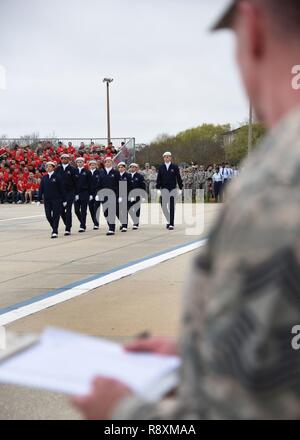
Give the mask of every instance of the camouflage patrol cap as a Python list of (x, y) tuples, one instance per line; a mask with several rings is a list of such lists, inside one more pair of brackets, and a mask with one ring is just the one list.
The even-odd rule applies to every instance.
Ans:
[(223, 14), (211, 29), (213, 31), (231, 28), (234, 14), (236, 7), (237, 3), (241, 0), (231, 0), (227, 8)]

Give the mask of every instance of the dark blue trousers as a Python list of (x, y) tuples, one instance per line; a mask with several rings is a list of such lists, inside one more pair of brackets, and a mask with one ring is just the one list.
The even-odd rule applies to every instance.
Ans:
[(58, 199), (54, 200), (46, 200), (44, 201), (44, 205), (46, 217), (53, 230), (53, 233), (58, 234), (59, 221), (62, 209), (62, 200)]

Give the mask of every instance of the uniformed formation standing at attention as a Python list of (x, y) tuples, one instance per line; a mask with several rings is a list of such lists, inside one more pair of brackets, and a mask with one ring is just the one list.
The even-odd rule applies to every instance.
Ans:
[[(73, 221), (72, 217), (73, 205), (79, 224), (79, 234), (86, 233), (87, 216), (89, 211), (95, 232), (101, 227), (99, 222), (101, 207), (108, 226), (107, 236), (115, 236), (117, 219), (120, 223), (120, 231), (124, 233), (128, 231), (128, 218), (132, 219), (133, 225), (132, 229), (136, 231), (140, 228), (141, 206), (147, 199), (149, 188), (145, 180), (145, 176), (140, 172), (139, 164), (131, 163), (128, 170), (125, 162), (119, 163), (115, 169), (112, 158), (105, 158), (103, 169), (98, 169), (96, 161), (92, 160), (86, 165), (83, 157), (76, 158), (76, 166), (71, 165), (69, 154), (62, 154), (61, 163), (57, 168), (54, 162), (48, 162), (46, 166), (47, 174), (42, 178), (38, 197), (39, 203), (44, 200), (45, 211), (46, 217), (52, 229), (51, 238), (57, 238), (59, 222), (61, 217), (65, 226), (65, 236), (70, 236), (72, 232)], [(163, 212), (167, 222), (167, 229), (174, 230), (175, 211), (176, 199), (183, 189), (183, 183), (178, 166), (172, 162), (172, 154), (168, 152), (164, 154), (164, 163), (158, 170), (156, 181), (156, 191), (159, 196)]]

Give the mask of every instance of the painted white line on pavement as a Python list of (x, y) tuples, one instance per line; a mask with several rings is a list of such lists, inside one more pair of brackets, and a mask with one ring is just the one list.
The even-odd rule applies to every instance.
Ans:
[(4, 219), (0, 220), (0, 222), (5, 222), (17, 220), (31, 219), (36, 218), (40, 218), (45, 216), (43, 215), (37, 215), (35, 216), (20, 217), (14, 218)]
[(139, 262), (130, 264), (118, 270), (113, 271), (109, 273), (100, 275), (99, 277), (85, 283), (80, 283), (76, 286), (43, 299), (37, 301), (0, 315), (0, 326), (4, 326), (12, 323), (18, 320), (34, 314), (51, 307), (87, 293), (98, 288), (116, 281), (134, 274), (138, 272), (155, 266), (166, 261), (195, 250), (206, 245), (207, 239), (206, 239), (186, 245), (184, 245), (168, 252), (168, 251), (152, 257), (147, 258)]

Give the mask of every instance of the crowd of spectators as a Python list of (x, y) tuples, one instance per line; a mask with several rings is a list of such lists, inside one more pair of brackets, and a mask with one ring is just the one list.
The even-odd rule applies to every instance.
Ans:
[(92, 141), (88, 146), (81, 142), (79, 148), (75, 148), (70, 141), (67, 146), (60, 142), (56, 145), (48, 141), (45, 142), (41, 142), (34, 148), (28, 145), (24, 147), (17, 145), (0, 147), (0, 203), (12, 203), (16, 204), (33, 203), (36, 201), (41, 178), (46, 171), (45, 167), (48, 161), (52, 161), (59, 164), (61, 155), (65, 153), (69, 154), (71, 158), (71, 162), (75, 163), (76, 157), (84, 157), (86, 164), (91, 160), (96, 160), (100, 169), (103, 166), (105, 158), (110, 157), (117, 161), (118, 154), (121, 153), (120, 160), (126, 159), (126, 155), (129, 155), (124, 142), (122, 142), (119, 152), (110, 142), (107, 147), (101, 145), (97, 145)]
[[(207, 166), (194, 164), (190, 165), (180, 166), (180, 171), (184, 186), (184, 190), (190, 190), (190, 193), (193, 200), (196, 200), (196, 194), (197, 190), (204, 190), (204, 197), (206, 202), (222, 202), (224, 199), (224, 191), (228, 183), (240, 174), (239, 169), (235, 166), (223, 163), (219, 165), (214, 164)], [(155, 167), (149, 165), (151, 164), (146, 164), (144, 170), (142, 171), (144, 175), (147, 188), (149, 192), (153, 191), (156, 187), (157, 171)]]
[[(129, 158), (129, 153), (123, 141), (119, 149), (115, 148), (111, 142), (108, 146), (97, 145), (93, 142), (86, 146), (83, 141), (77, 149), (70, 141), (67, 146), (60, 142), (56, 145), (48, 141), (38, 143), (36, 147), (15, 145), (11, 147), (7, 146), (0, 147), (0, 203), (21, 204), (28, 203), (34, 203), (37, 199), (41, 178), (46, 171), (46, 163), (50, 161), (59, 164), (61, 155), (66, 153), (70, 155), (71, 161), (75, 164), (76, 157), (83, 157), (87, 167), (90, 160), (96, 160), (99, 168), (103, 167), (104, 160), (108, 157), (113, 158), (116, 164)], [(197, 189), (204, 189), (206, 201), (222, 201), (222, 194), (227, 183), (239, 174), (238, 169), (227, 164), (218, 165), (214, 164), (207, 167), (195, 164), (180, 168), (185, 189), (193, 190), (194, 198)], [(155, 167), (146, 164), (140, 171), (144, 174), (147, 189), (149, 193), (156, 188), (157, 171)]]

